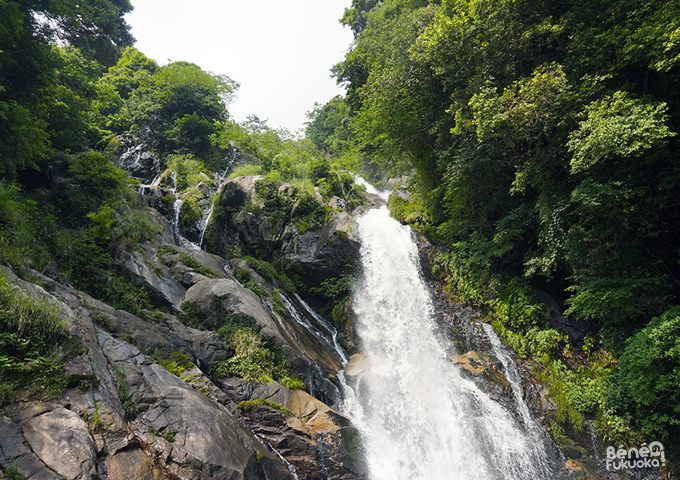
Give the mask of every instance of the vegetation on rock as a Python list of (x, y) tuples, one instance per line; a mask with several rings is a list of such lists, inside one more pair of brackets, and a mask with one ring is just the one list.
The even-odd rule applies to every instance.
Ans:
[[(625, 374), (638, 356), (654, 363), (650, 341), (672, 348), (671, 319), (680, 300), (678, 257), (679, 184), (677, 167), (680, 100), (678, 96), (680, 14), (672, 1), (587, 1), (565, 3), (489, 0), (471, 2), (391, 0), (372, 2), (354, 0), (342, 20), (355, 33), (355, 42), (344, 60), (333, 68), (339, 82), (347, 86), (347, 97), (334, 99), (311, 112), (307, 135), (332, 155), (359, 158), (366, 172), (375, 176), (413, 171), (410, 197), (392, 200), (393, 212), (449, 248), (437, 261), (438, 271), (458, 298), (484, 306), (497, 321), (497, 329), (519, 354), (542, 358), (540, 369), (562, 407), (557, 418), (578, 428), (582, 414), (595, 419), (598, 433), (617, 442), (637, 436), (671, 443), (679, 436), (676, 401), (665, 389), (671, 380), (666, 370), (646, 371), (648, 395), (656, 401), (645, 401)], [(535, 291), (550, 291), (570, 322), (587, 321), (600, 328), (591, 329), (588, 347), (580, 337), (569, 342), (550, 332), (547, 309)], [(673, 443), (673, 468), (678, 468), (679, 449)], [(671, 355), (664, 360), (671, 370), (680, 364)]]

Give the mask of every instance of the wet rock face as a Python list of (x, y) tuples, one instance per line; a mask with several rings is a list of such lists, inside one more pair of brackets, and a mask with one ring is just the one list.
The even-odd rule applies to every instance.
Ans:
[(283, 261), (291, 268), (304, 273), (303, 281), (313, 287), (317, 287), (325, 280), (350, 272), (357, 263), (360, 245), (354, 233), (356, 229), (353, 217), (345, 212), (334, 215), (320, 230), (308, 232), (291, 240), (283, 249)]
[(302, 390), (290, 390), (274, 382), (253, 387), (236, 380), (222, 383), (222, 388), (234, 401), (243, 402), (251, 401), (252, 405), (243, 412), (245, 419), (259, 438), (285, 458), (294, 468), (299, 478), (303, 480), (365, 479), (367, 474), (358, 444), (358, 435), (348, 418), (335, 411)]
[(161, 167), (159, 159), (152, 152), (148, 150), (145, 144), (141, 143), (137, 143), (134, 139), (127, 137), (118, 137), (120, 144), (118, 149), (120, 155), (117, 160), (118, 165), (124, 170), (128, 172), (131, 176), (140, 180), (144, 183), (150, 183), (155, 176), (161, 173)]

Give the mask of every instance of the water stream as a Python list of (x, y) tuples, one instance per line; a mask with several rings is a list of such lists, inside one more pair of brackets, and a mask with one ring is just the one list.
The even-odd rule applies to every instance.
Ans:
[(519, 422), (499, 404), (493, 401), (470, 380), (462, 376), (458, 368), (446, 359), (445, 350), (435, 332), (433, 309), (428, 290), (421, 276), (416, 245), (411, 230), (390, 217), (387, 208), (372, 209), (357, 219), (362, 244), (361, 255), (364, 277), (355, 290), (354, 307), (357, 318), (357, 333), (370, 367), (359, 380), (355, 380), (346, 388), (344, 406), (362, 435), (371, 480), (548, 479), (556, 477), (551, 468), (549, 446), (532, 434), (524, 422)]
[(216, 190), (212, 193), (210, 206), (207, 213), (202, 220), (202, 222), (198, 245), (201, 250), (205, 249), (204, 242), (205, 236), (214, 208), (214, 195), (218, 192), (232, 165), (238, 156), (238, 151), (232, 147), (229, 156), (225, 158), (227, 165), (221, 175), (215, 177)]

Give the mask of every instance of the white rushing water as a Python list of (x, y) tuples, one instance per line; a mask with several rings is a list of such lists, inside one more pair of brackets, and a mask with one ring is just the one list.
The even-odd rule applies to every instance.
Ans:
[(436, 335), (431, 300), (420, 273), (418, 256), (411, 230), (390, 217), (387, 208), (372, 209), (358, 219), (358, 230), (362, 243), (361, 257), (364, 278), (355, 291), (354, 308), (357, 315), (357, 333), (370, 366), (361, 379), (346, 389), (345, 409), (361, 432), (371, 480), (536, 479), (553, 479), (546, 448), (518, 422), (501, 406), (492, 400), (471, 381), (461, 376), (459, 368), (446, 360), (444, 349)]

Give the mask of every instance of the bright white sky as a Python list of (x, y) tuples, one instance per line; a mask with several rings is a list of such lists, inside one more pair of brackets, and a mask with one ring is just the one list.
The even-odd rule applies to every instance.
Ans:
[(345, 9), (350, 7), (351, 0), (131, 0), (135, 10), (125, 17), (137, 41), (136, 46), (142, 53), (164, 65), (171, 61), (189, 61), (212, 73), (225, 74), (240, 84), (236, 99), (228, 108), (235, 120), (242, 121), (251, 113), (266, 121), (270, 127), (283, 127), (295, 132), (304, 127), (305, 113), (312, 110), (315, 102), (325, 103), (336, 95), (345, 93), (330, 76), (330, 68), (343, 59), (352, 41), (352, 31), (338, 23)]

